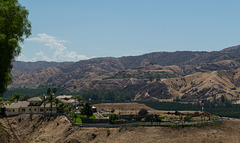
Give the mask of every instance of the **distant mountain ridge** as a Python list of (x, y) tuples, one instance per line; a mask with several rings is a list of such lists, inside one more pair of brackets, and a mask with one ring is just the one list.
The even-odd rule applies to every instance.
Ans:
[[(235, 73), (239, 71), (240, 65), (240, 46), (238, 45), (218, 51), (206, 52), (185, 51), (167, 52), (158, 52), (150, 53), (138, 56), (130, 56), (117, 58), (111, 57), (101, 58), (97, 58), (75, 62), (65, 62), (61, 63), (53, 62), (37, 62), (33, 63), (29, 62), (19, 62), (13, 63), (13, 84), (9, 85), (10, 88), (22, 87), (33, 88), (37, 88), (55, 86), (62, 90), (67, 92), (91, 89), (127, 89), (136, 91), (138, 95), (132, 100), (171, 100), (178, 96), (188, 95), (190, 100), (196, 100), (196, 95), (204, 96), (205, 93), (207, 98), (209, 98), (213, 95), (226, 95), (232, 100), (238, 100), (240, 89), (240, 84), (237, 84), (238, 78)], [(199, 78), (199, 76), (209, 77), (216, 83), (207, 84), (203, 81), (208, 78)], [(225, 73), (225, 70), (230, 70), (224, 75), (228, 75), (222, 80), (218, 73)], [(190, 81), (192, 80), (198, 82), (197, 86)], [(211, 77), (206, 76), (211, 73)], [(162, 80), (155, 80), (159, 78)], [(188, 81), (186, 84), (184, 80)], [(198, 76), (194, 76), (196, 73)]]
[(47, 68), (52, 67), (56, 67), (68, 65), (73, 63), (75, 62), (49, 62), (43, 61), (31, 62), (15, 61), (13, 63), (13, 67), (15, 70), (26, 71), (31, 71), (39, 69)]
[(68, 66), (68, 64), (70, 68), (75, 66), (70, 64), (75, 64), (80, 67), (84, 66), (88, 64), (94, 64), (102, 62), (108, 62), (113, 64), (112, 66), (118, 69), (125, 68), (134, 68), (142, 66), (148, 63), (154, 63), (162, 66), (177, 65), (194, 65), (202, 63), (212, 63), (224, 60), (231, 60), (240, 59), (240, 45), (236, 45), (238, 46), (229, 47), (219, 51), (214, 51), (210, 52), (202, 51), (201, 52), (197, 51), (187, 51), (165, 52), (155, 52), (141, 55), (137, 56), (126, 56), (118, 58), (111, 57), (101, 58), (95, 58), (87, 60), (83, 60), (76, 62), (48, 62), (44, 61), (30, 62), (25, 62), (19, 61), (13, 62), (13, 65), (14, 69), (25, 71), (30, 71), (35, 70), (39, 68), (58, 67)]

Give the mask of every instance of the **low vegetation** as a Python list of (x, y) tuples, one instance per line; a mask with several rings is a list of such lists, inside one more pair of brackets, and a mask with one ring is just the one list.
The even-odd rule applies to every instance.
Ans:
[(14, 93), (18, 93), (22, 95), (23, 96), (28, 96), (29, 98), (31, 97), (38, 96), (44, 94), (46, 94), (46, 90), (48, 90), (46, 88), (40, 89), (36, 88), (38, 89), (24, 88), (10, 88), (12, 89), (7, 89), (7, 90), (4, 94), (4, 98), (8, 99), (12, 98), (11, 97)]
[(93, 102), (100, 102), (104, 101), (113, 102), (118, 102), (129, 101), (134, 97), (136, 93), (134, 91), (124, 90), (116, 90), (112, 89), (114, 90), (82, 90), (78, 92), (66, 93), (64, 94), (74, 95), (78, 95), (82, 97), (86, 100), (91, 100)]
[[(201, 109), (201, 107), (197, 104), (185, 104), (170, 102), (140, 102), (138, 103), (142, 103), (154, 109), (160, 110), (175, 111), (200, 111)], [(231, 104), (231, 106), (211, 106), (207, 104), (206, 103), (205, 111), (209, 112), (209, 113), (217, 115), (223, 117), (228, 117), (239, 118), (240, 112), (240, 105), (238, 104)]]

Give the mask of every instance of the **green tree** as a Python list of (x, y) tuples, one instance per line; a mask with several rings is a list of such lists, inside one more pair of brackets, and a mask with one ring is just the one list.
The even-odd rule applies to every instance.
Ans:
[(53, 102), (54, 102), (57, 107), (58, 107), (58, 105), (60, 102), (61, 101), (57, 98), (54, 98)]
[(143, 116), (147, 115), (148, 113), (148, 111), (146, 109), (142, 108), (138, 113), (138, 115)]
[(46, 104), (48, 100), (46, 96), (45, 95), (41, 95), (40, 97), (42, 100), (44, 108), (44, 116), (46, 112), (45, 111)]
[(54, 87), (53, 89), (52, 87), (52, 92), (54, 95), (55, 96), (56, 96), (57, 90), (58, 89)]
[(55, 100), (55, 96), (54, 95), (56, 94), (57, 90), (56, 88), (51, 88), (53, 89), (49, 88), (47, 90), (48, 101), (50, 104), (50, 110), (52, 115), (52, 105)]
[(77, 102), (78, 96), (77, 95), (73, 95), (72, 98), (73, 99), (75, 100), (75, 104), (73, 105), (75, 105), (75, 109), (74, 109), (75, 111), (77, 106)]
[(84, 107), (81, 109), (81, 114), (83, 115), (87, 115), (89, 117), (93, 115), (92, 107), (91, 107), (90, 103), (85, 103)]
[(28, 20), (28, 16), (29, 12), (24, 7), (19, 4), (18, 0), (0, 0), (0, 52), (0, 84), (0, 96), (3, 96), (3, 93), (6, 91), (7, 87), (11, 80), (11, 76), (12, 62), (13, 61), (15, 57), (19, 55), (21, 51), (20, 43), (22, 43), (23, 42), (25, 37), (28, 38), (31, 34), (31, 24)]
[(50, 102), (50, 107), (51, 113), (52, 115), (52, 107), (53, 97), (52, 93), (51, 88), (49, 88), (47, 89), (47, 93), (48, 99), (47, 97), (49, 104)]
[(112, 124), (116, 123), (120, 116), (117, 114), (110, 114), (109, 117), (109, 122)]
[(20, 100), (25, 101), (27, 100), (31, 97), (29, 95), (25, 95), (21, 97), (23, 98)]
[(79, 96), (78, 96), (77, 100), (78, 100), (79, 105), (83, 103), (84, 103), (84, 101), (83, 97)]
[(18, 100), (17, 101), (17, 102), (22, 98), (21, 94), (17, 93), (14, 93), (10, 99), (10, 101)]
[(178, 95), (174, 100), (174, 102), (180, 102), (180, 99)]
[(223, 94), (221, 97), (221, 102), (224, 103), (225, 103), (225, 96)]

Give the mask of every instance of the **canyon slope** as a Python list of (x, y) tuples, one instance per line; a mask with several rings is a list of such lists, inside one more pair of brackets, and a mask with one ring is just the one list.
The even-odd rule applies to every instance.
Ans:
[[(47, 142), (56, 143), (97, 143), (95, 142), (104, 143), (115, 143), (113, 142), (122, 143), (130, 142), (132, 143), (147, 142), (145, 143), (154, 142), (159, 142), (166, 143), (170, 142), (175, 143), (209, 142), (225, 142), (238, 143), (240, 139), (239, 135), (240, 133), (240, 120), (224, 120), (223, 124), (216, 126), (190, 127), (182, 128), (160, 127), (134, 127), (108, 128), (104, 128), (88, 127), (90, 128), (83, 127), (73, 126), (65, 116), (49, 117), (47, 116), (45, 117), (41, 115), (26, 115), (22, 114), (22, 115), (12, 117), (4, 118), (0, 118), (0, 132), (1, 134), (0, 139), (2, 143), (7, 143), (11, 142), (20, 143), (22, 142), (27, 143), (38, 142), (43, 143)], [(107, 136), (107, 131), (111, 133)]]

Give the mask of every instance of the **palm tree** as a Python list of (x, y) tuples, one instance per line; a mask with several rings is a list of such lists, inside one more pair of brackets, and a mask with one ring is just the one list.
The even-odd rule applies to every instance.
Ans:
[(58, 98), (54, 97), (54, 101), (53, 101), (55, 104), (57, 108), (58, 111), (58, 105), (60, 101)]
[(44, 95), (40, 96), (41, 100), (42, 99), (44, 107), (44, 116), (45, 114), (45, 109), (47, 100), (48, 100), (46, 96)]
[[(57, 90), (58, 89), (54, 87), (52, 90), (53, 95), (52, 100), (54, 101), (55, 100), (56, 101), (55, 98)], [(51, 115), (52, 113), (52, 103), (51, 105)], [(57, 102), (55, 102), (55, 103), (56, 103)], [(56, 105), (57, 107), (57, 104)]]
[(56, 95), (57, 90), (58, 89), (54, 87), (52, 90), (52, 92), (54, 95), (55, 96), (56, 96), (55, 93)]
[(77, 95), (73, 95), (72, 98), (73, 99), (75, 100), (75, 111), (76, 109), (78, 96)]
[(48, 88), (47, 90), (48, 102), (50, 102), (50, 109), (52, 115), (52, 106), (53, 96), (51, 88)]
[(79, 95), (77, 99), (80, 106), (81, 101), (82, 102), (84, 102), (83, 98), (80, 96)]
[(50, 107), (51, 113), (52, 115), (52, 103), (54, 100), (55, 95), (54, 97), (55, 93), (56, 95), (57, 89), (58, 88), (52, 88), (54, 89), (48, 88), (47, 91), (48, 100), (50, 103)]

